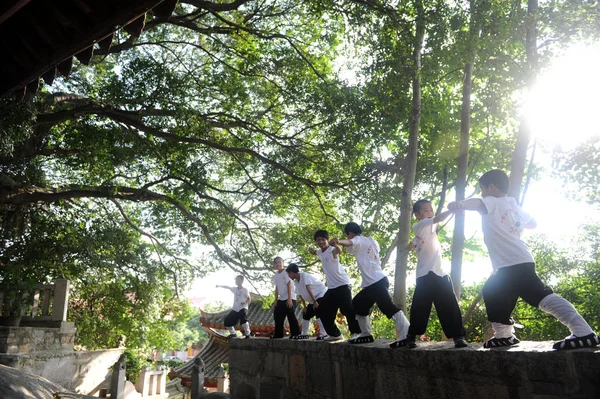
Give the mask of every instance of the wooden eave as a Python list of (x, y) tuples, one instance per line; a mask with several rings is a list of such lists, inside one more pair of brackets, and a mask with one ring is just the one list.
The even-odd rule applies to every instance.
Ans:
[(73, 55), (85, 65), (92, 57), (95, 44), (104, 41), (102, 45), (107, 48), (112, 40), (112, 36), (117, 29), (130, 25), (126, 31), (135, 36), (141, 32), (148, 11), (160, 4), (155, 13), (168, 18), (177, 4), (176, 0), (4, 0), (0, 5), (0, 91), (0, 96), (12, 93), (22, 93), (26, 90), (37, 90), (41, 75), (50, 84), (57, 72), (65, 75), (70, 72)]

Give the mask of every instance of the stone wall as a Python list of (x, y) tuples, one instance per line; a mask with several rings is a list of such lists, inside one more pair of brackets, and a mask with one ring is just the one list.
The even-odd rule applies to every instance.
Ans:
[(306, 341), (253, 339), (230, 341), (229, 364), (231, 398), (249, 399), (305, 399), (333, 398), (338, 399), (457, 398), (524, 398), (547, 399), (570, 398), (600, 398), (600, 350), (586, 349), (560, 352), (552, 351), (550, 342), (524, 342), (516, 348), (487, 350), (481, 348), (480, 344), (456, 350), (451, 342), (422, 344), (416, 349), (389, 349), (388, 342), (380, 341), (367, 345), (351, 345), (345, 342), (333, 343)]
[(74, 347), (74, 342), (76, 330), (73, 323), (62, 322), (60, 327), (55, 328), (33, 327), (0, 327), (0, 353), (6, 353), (11, 354), (32, 352), (45, 351), (72, 351)]

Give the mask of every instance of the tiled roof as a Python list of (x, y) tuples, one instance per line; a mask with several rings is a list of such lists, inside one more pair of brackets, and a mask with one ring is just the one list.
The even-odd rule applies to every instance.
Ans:
[(209, 328), (205, 328), (210, 338), (198, 355), (181, 366), (177, 367), (169, 375), (171, 379), (180, 377), (183, 381), (183, 385), (188, 385), (191, 381), (191, 376), (194, 364), (194, 360), (199, 356), (204, 363), (205, 368), (204, 373), (204, 386), (216, 386), (217, 378), (220, 366), (224, 363), (228, 363), (228, 343), (226, 338), (217, 332)]
[[(256, 336), (271, 336), (274, 332), (273, 306), (266, 308), (263, 306), (264, 302), (257, 295), (252, 295), (252, 301), (249, 305), (247, 315), (252, 334)], [(231, 310), (227, 310), (217, 313), (210, 313), (206, 312), (201, 309), (201, 324), (206, 328), (211, 328), (225, 330), (224, 323), (224, 319)], [(295, 313), (300, 324), (303, 310), (298, 305)], [(289, 327), (286, 320), (285, 330), (289, 332)], [(235, 326), (242, 331), (240, 326)]]

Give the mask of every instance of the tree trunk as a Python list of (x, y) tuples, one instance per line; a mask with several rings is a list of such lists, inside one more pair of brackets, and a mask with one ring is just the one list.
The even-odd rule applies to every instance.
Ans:
[(421, 114), (421, 55), (425, 32), (425, 25), (423, 5), (422, 0), (415, 0), (416, 16), (416, 28), (413, 55), (412, 107), (409, 136), (408, 152), (403, 173), (403, 186), (401, 198), (398, 240), (395, 272), (394, 301), (406, 312), (406, 283), (408, 248), (411, 227), (412, 207), (412, 193), (415, 181), (418, 152), (419, 129)]
[[(517, 139), (511, 162), (510, 185), (508, 196), (513, 197), (519, 202), (520, 195), (525, 169), (528, 148), (531, 137), (530, 129), (524, 117), (521, 117)], [(528, 0), (528, 9), (526, 39), (527, 74), (526, 79), (526, 87), (528, 92), (530, 92), (534, 83), (538, 68), (537, 38), (538, 0)]]
[[(470, 130), (470, 108), (472, 88), (472, 77), (474, 60), (465, 65), (464, 70), (464, 77), (461, 112), (461, 125), (459, 151), (459, 156), (457, 162), (457, 176), (455, 188), (456, 194), (456, 201), (460, 201), (465, 198), (465, 194), (467, 181), (468, 157)], [(459, 301), (461, 294), (462, 268), (462, 261), (465, 238), (464, 233), (465, 216), (464, 212), (455, 213), (455, 218), (452, 245), (451, 274), (455, 295)]]

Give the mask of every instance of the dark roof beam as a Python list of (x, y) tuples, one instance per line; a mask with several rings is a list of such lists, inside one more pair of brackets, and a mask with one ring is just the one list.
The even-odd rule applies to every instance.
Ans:
[(112, 33), (98, 42), (98, 45), (101, 50), (106, 53), (110, 50), (114, 37), (114, 32), (112, 32)]
[(63, 76), (67, 78), (70, 73), (72, 68), (73, 61), (73, 57), (71, 56), (57, 65), (57, 71)]
[(4, 0), (0, 5), (0, 26), (4, 22), (10, 18), (32, 0), (14, 0), (12, 1), (8, 0)]
[(54, 66), (52, 67), (42, 75), (43, 80), (47, 83), (45, 84), (51, 85), (53, 82), (55, 78), (57, 73), (57, 69), (56, 66)]
[(93, 55), (94, 50), (94, 46), (92, 45), (77, 54), (75, 54), (75, 56), (81, 63), (85, 65), (89, 65), (89, 63)]
[(165, 0), (156, 6), (150, 11), (159, 18), (164, 20), (168, 20), (171, 16), (175, 10), (179, 0)]
[(145, 26), (146, 14), (143, 14), (143, 15), (124, 26), (123, 28), (126, 32), (135, 37), (139, 37)]

